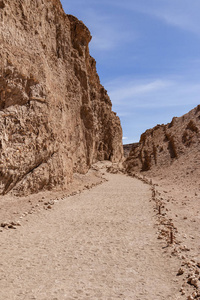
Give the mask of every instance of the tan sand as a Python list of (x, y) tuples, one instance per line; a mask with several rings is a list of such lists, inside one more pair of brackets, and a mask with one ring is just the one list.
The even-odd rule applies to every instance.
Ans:
[(38, 300), (109, 299), (168, 300), (182, 299), (178, 290), (179, 286), (176, 274), (180, 262), (166, 251), (167, 242), (157, 239), (156, 215), (153, 210), (152, 193), (150, 186), (136, 179), (119, 174), (106, 174), (107, 182), (71, 197), (64, 198), (53, 205), (52, 209), (39, 211), (23, 218), (22, 225), (15, 230), (3, 230), (0, 235), (1, 250), (0, 263), (0, 300), (29, 300), (34, 299)]

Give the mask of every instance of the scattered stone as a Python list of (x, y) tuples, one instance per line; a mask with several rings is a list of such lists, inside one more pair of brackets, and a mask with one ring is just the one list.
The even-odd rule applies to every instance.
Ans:
[(184, 291), (183, 286), (180, 290), (181, 294), (184, 295), (185, 295), (185, 289)]
[(1, 222), (1, 227), (4, 228), (9, 225), (8, 223), (4, 222), (2, 224)]
[(199, 275), (200, 273), (200, 272), (197, 268), (195, 271), (196, 276), (197, 275)]
[(196, 298), (197, 296), (197, 292), (193, 292), (192, 294), (193, 298)]
[(187, 282), (192, 285), (196, 287), (197, 288), (199, 288), (199, 280), (194, 276), (196, 275), (193, 275), (189, 277)]
[(8, 226), (9, 229), (16, 229), (16, 227), (14, 225), (10, 224)]
[(184, 274), (184, 269), (182, 268), (180, 268), (177, 273), (177, 276), (179, 276), (183, 274)]

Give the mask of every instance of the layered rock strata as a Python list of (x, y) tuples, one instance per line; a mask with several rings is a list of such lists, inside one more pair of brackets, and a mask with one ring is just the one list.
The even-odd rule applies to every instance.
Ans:
[(128, 172), (135, 171), (147, 171), (151, 169), (157, 168), (161, 168), (169, 166), (174, 162), (185, 155), (190, 158), (194, 162), (196, 157), (200, 154), (198, 149), (200, 149), (200, 105), (199, 105), (188, 113), (178, 118), (174, 117), (170, 123), (166, 125), (158, 125), (152, 129), (148, 129), (146, 132), (141, 135), (140, 141), (137, 147), (134, 146), (125, 162), (126, 169)]
[(101, 84), (96, 69), (96, 61), (90, 56), (88, 45), (91, 39), (90, 33), (86, 26), (75, 17), (65, 14), (59, 0), (0, 0), (0, 7), (0, 194), (5, 194), (11, 191), (17, 195), (33, 193), (43, 189), (65, 188), (72, 178), (74, 172), (86, 173), (94, 161), (107, 159), (116, 162), (123, 157), (121, 121), (112, 110), (112, 105), (106, 91)]

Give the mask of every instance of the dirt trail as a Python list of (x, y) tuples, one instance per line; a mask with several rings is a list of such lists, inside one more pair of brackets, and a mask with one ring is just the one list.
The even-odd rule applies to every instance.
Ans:
[(15, 230), (4, 230), (0, 236), (1, 249), (0, 264), (0, 300), (52, 300), (93, 299), (111, 300), (115, 299), (140, 300), (173, 300), (178, 299), (178, 289), (175, 277), (177, 270), (173, 257), (169, 258), (163, 254), (161, 243), (157, 238), (154, 213), (152, 208), (151, 193), (149, 186), (136, 179), (118, 174), (105, 174), (108, 181), (103, 184), (74, 196), (66, 198), (59, 202), (50, 210), (44, 210), (37, 214), (28, 216), (28, 223), (24, 220), (22, 226)]

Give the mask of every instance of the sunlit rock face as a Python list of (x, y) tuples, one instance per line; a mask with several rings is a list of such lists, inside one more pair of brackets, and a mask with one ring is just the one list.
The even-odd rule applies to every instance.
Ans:
[(200, 104), (198, 106), (186, 114), (181, 117), (177, 118), (178, 117), (173, 118), (170, 124), (164, 125), (158, 125), (152, 129), (149, 129), (144, 133), (141, 136), (139, 144), (133, 148), (125, 162), (125, 167), (128, 172), (137, 171), (147, 171), (151, 169), (162, 168), (168, 167), (181, 158), (183, 161), (183, 156), (188, 162), (190, 161), (193, 166), (193, 170), (197, 167), (197, 163), (195, 161), (200, 158), (199, 152), (200, 146)]
[(11, 192), (20, 195), (37, 192), (44, 189), (65, 188), (71, 180), (74, 172), (86, 173), (92, 164), (98, 160), (108, 159), (114, 162), (120, 161), (123, 155), (122, 142), (122, 132), (119, 118), (112, 111), (112, 105), (106, 91), (100, 83), (96, 68), (96, 61), (90, 56), (88, 45), (91, 39), (90, 32), (84, 24), (73, 16), (65, 14), (59, 0), (0, 0), (0, 7), (0, 158), (0, 194)]

